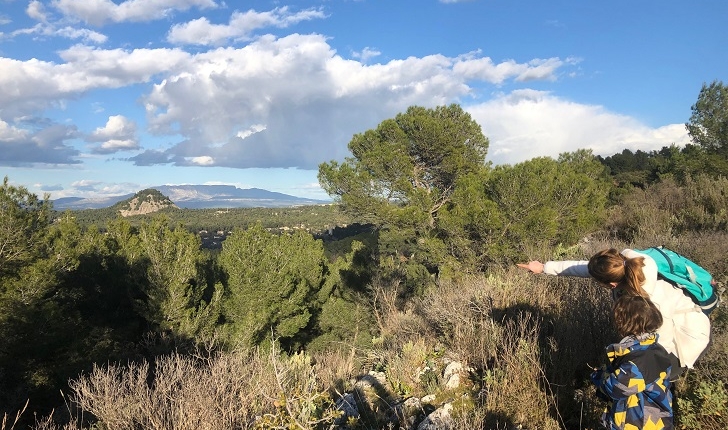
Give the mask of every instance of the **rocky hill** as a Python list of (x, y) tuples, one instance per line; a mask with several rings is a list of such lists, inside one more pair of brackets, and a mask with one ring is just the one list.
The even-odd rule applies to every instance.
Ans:
[(132, 197), (115, 204), (112, 208), (118, 211), (124, 217), (153, 213), (166, 208), (178, 208), (171, 200), (156, 189), (145, 189), (137, 193)]

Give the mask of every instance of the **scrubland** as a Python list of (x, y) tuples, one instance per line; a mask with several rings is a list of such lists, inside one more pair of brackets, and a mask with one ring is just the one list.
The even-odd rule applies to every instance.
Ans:
[[(387, 285), (372, 285), (371, 291), (379, 335), (366, 350), (347, 343), (333, 344), (326, 350), (285, 354), (273, 344), (267, 348), (241, 348), (231, 352), (215, 352), (201, 348), (198, 354), (161, 356), (153, 363), (112, 363), (96, 366), (93, 371), (71, 381), (67, 399), (67, 413), (74, 419), (61, 428), (130, 429), (337, 428), (335, 400), (350, 389), (357, 377), (375, 369), (387, 376), (386, 397), (394, 401), (431, 394), (453, 404), (453, 429), (599, 429), (598, 419), (605, 404), (596, 398), (588, 379), (587, 365), (601, 361), (604, 346), (618, 339), (609, 322), (610, 298), (607, 291), (589, 280), (530, 274), (515, 267), (505, 267), (482, 274), (442, 283), (401, 307)], [(677, 384), (678, 429), (720, 429), (728, 427), (728, 396), (725, 383), (728, 378), (728, 320), (725, 306), (712, 313), (713, 341), (703, 358)], [(711, 259), (709, 252), (728, 252), (728, 237), (724, 232), (682, 238), (675, 244)], [(535, 257), (581, 259), (606, 246), (629, 246), (604, 236), (587, 239), (555, 256), (550, 249)], [(469, 369), (467, 382), (449, 392), (438, 383), (444, 361), (459, 361)], [(398, 428), (396, 424), (381, 422), (375, 413), (350, 423), (350, 428)], [(60, 429), (50, 417), (36, 417), (35, 429)], [(720, 267), (716, 277), (722, 287), (725, 283), (726, 267)], [(2, 429), (13, 429), (13, 416), (7, 416)]]

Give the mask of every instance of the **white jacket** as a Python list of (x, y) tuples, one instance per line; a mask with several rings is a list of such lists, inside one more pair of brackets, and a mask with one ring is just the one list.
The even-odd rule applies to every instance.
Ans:
[[(695, 362), (707, 346), (710, 339), (710, 320), (692, 300), (679, 288), (657, 277), (657, 265), (651, 257), (627, 248), (620, 253), (627, 258), (644, 257), (644, 263), (643, 272), (646, 279), (642, 287), (660, 311), (663, 317), (663, 324), (657, 332), (659, 336), (659, 342), (667, 351), (676, 355), (679, 359), (682, 366), (692, 368)], [(551, 275), (567, 276), (590, 277), (588, 270), (588, 261), (549, 261), (544, 264), (544, 273)]]

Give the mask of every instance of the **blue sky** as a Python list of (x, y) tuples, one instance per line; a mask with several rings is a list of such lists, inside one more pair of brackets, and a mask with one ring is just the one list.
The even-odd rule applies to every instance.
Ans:
[(235, 1), (209, 0), (0, 0), (0, 174), (40, 195), (94, 197), (124, 194), (163, 184), (229, 184), (244, 188), (261, 188), (301, 197), (327, 198), (317, 182), (318, 164), (350, 156), (347, 145), (354, 134), (363, 132), (413, 105), (431, 107), (458, 102), (480, 125), (491, 143), (486, 159), (496, 164), (511, 164), (586, 147), (605, 157), (628, 149), (648, 151), (690, 142), (684, 127), (703, 83), (728, 80), (728, 3), (724, 0), (683, 1), (403, 0)]

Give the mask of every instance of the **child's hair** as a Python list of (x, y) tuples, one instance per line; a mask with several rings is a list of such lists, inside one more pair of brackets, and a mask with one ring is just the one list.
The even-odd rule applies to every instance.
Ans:
[(615, 327), (621, 336), (638, 335), (644, 333), (651, 333), (659, 329), (663, 322), (663, 318), (658, 308), (647, 298), (640, 296), (624, 294), (615, 301), (612, 314)]
[(615, 249), (612, 248), (600, 251), (591, 257), (588, 263), (588, 268), (590, 275), (603, 284), (615, 283), (620, 284), (626, 289), (628, 294), (637, 295), (644, 297), (649, 297), (642, 287), (645, 281), (645, 276), (642, 269), (644, 265), (644, 257), (628, 258), (625, 257)]

